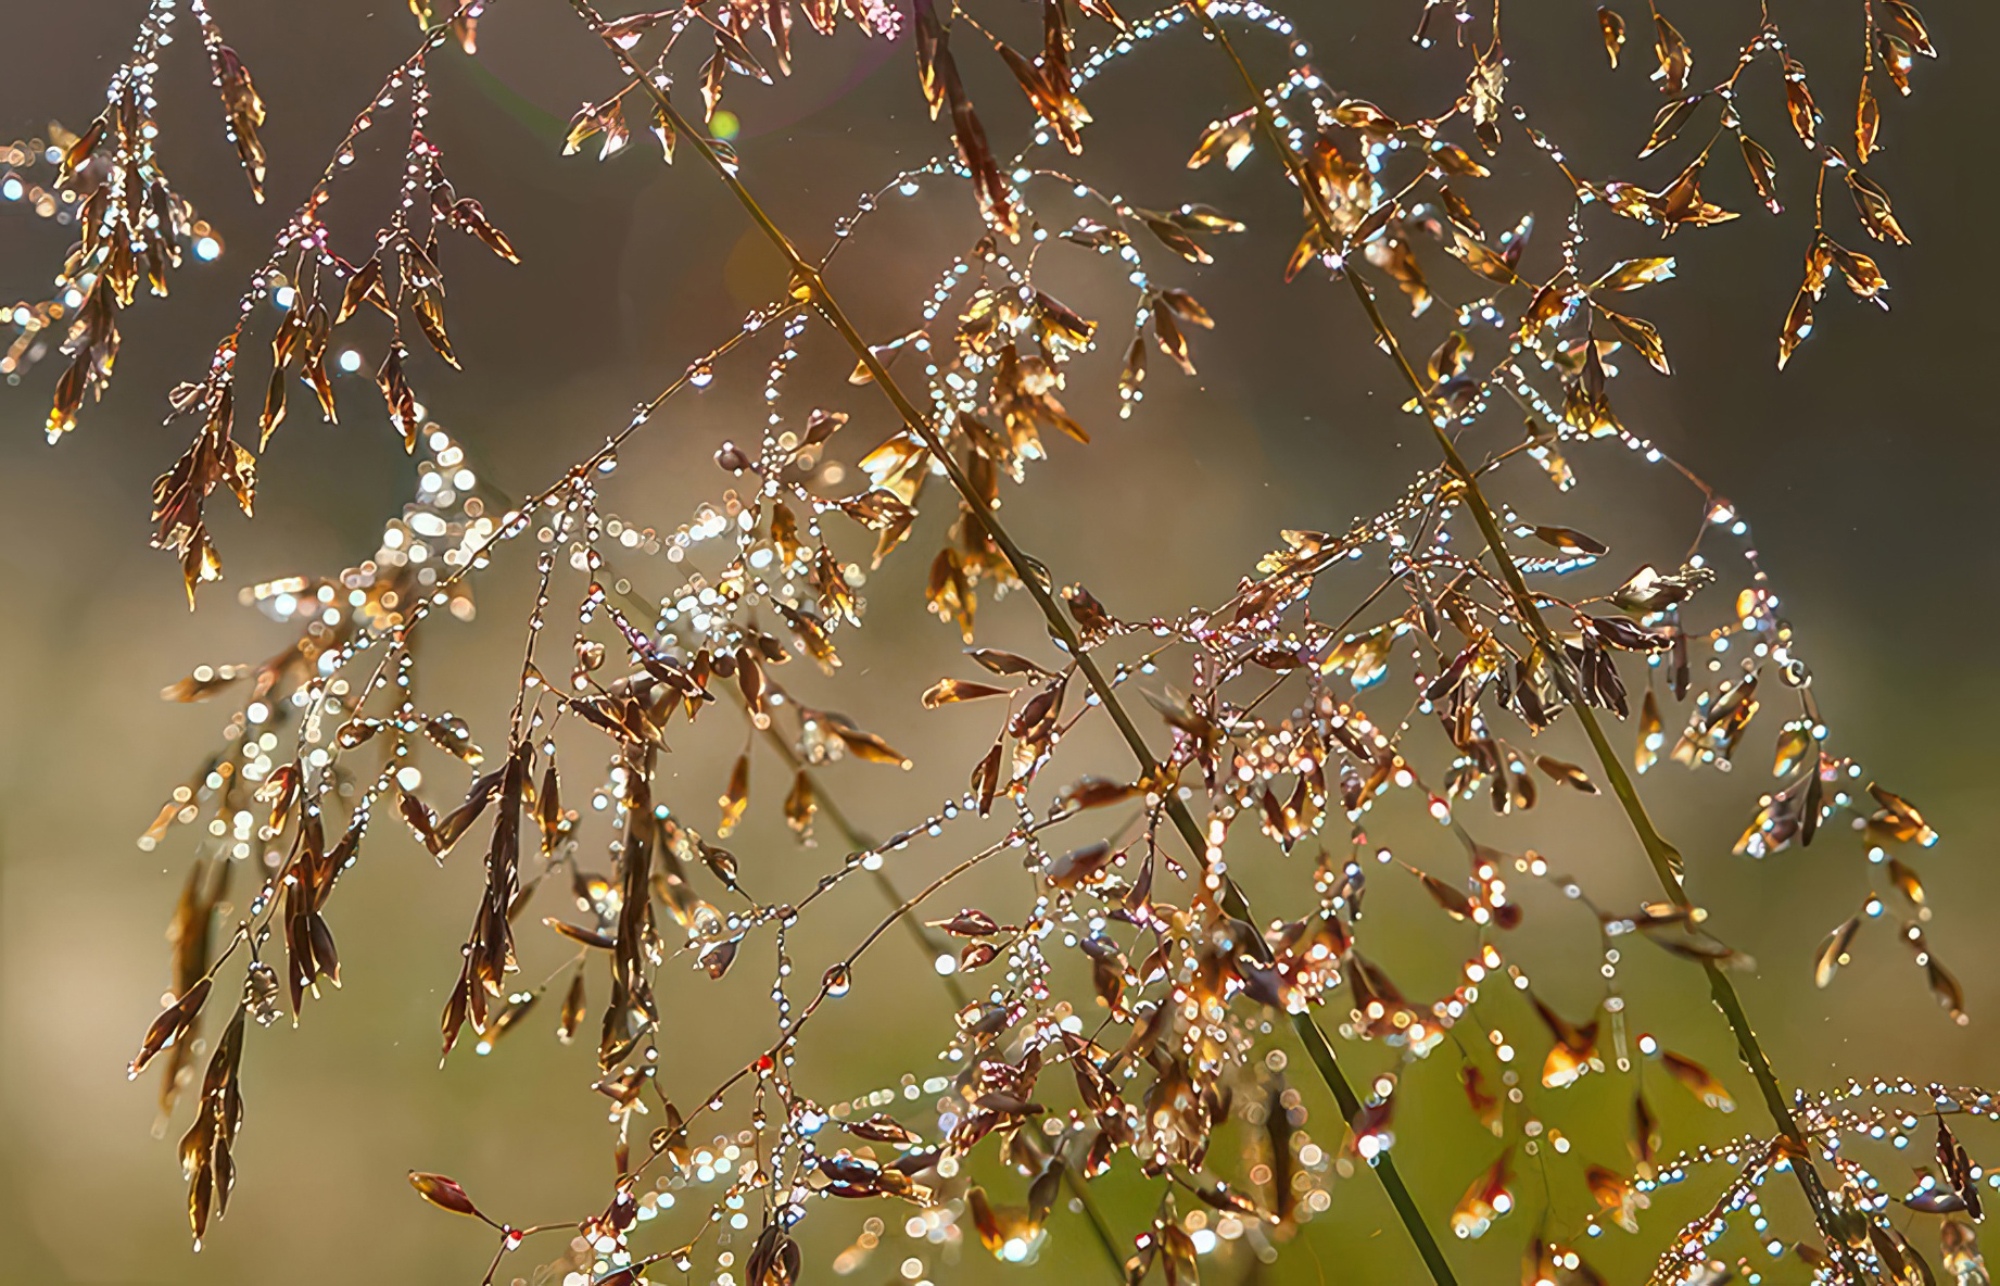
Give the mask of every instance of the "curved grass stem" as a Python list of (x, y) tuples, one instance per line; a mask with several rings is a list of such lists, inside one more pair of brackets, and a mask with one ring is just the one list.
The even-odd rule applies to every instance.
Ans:
[[(1417, 373), (1353, 264), (1348, 262), (1342, 271), (1380, 342), (1415, 395), (1452, 476), (1464, 489), (1466, 500), (1524, 628), (1548, 662), (1564, 700), (1575, 713), (1612, 790), (1667, 896), (1681, 907), (1691, 906), (1684, 884), (1682, 855), (1656, 828), (1629, 774), (1562, 658), (1561, 649), (1510, 551), (1498, 522), (1479, 485), (1477, 471), (1468, 466), (1445, 427), (1449, 417)], [(1814, 1165), (1785, 1091), (1731, 981), (1714, 961), (1703, 961), (1713, 1000), (1727, 1021), (1773, 1121), (1795, 1155), (1794, 1169), (1826, 1241), (1842, 1256), (1842, 1270), (1856, 1283), (1864, 1280), (1839, 1229), (1842, 1222)], [(1342, 244), (1322, 194), (1277, 127), (1266, 97), (1203, 0), (1185, 0), (1210, 39), (1226, 53), (1253, 99), (1259, 132), (1281, 159), (1327, 246)]]
[[(1002, 553), (1137, 759), (1142, 778), (1155, 778), (1160, 765), (1108, 678), (1092, 657), (1053, 592), (1053, 580), (1044, 564), (1025, 553), (983, 499), (964, 469), (845, 314), (815, 264), (805, 258), (699, 130), (682, 116), (654, 76), (644, 75), (604, 33), (602, 21), (587, 0), (567, 0), (578, 15), (643, 89), (678, 133), (704, 159), (791, 268), (793, 297), (809, 302), (846, 343), (893, 406), (907, 429), (929, 448), (984, 533)], [(1456, 1277), (1389, 1154), (1381, 1153), (1372, 1167), (1437, 1286), (1456, 1286)], [(1348, 1080), (1327, 1037), (1309, 1013), (1288, 1016), (1313, 1065), (1332, 1092), (1344, 1120), (1353, 1123), (1363, 1109), (1362, 1100)], [(1198, 864), (1205, 867), (1206, 842), (1201, 828), (1173, 788), (1165, 788), (1165, 810)], [(1223, 880), (1220, 901), (1225, 913), (1255, 927), (1254, 912), (1234, 882)], [(1255, 932), (1248, 939), (1252, 950), (1269, 950)]]

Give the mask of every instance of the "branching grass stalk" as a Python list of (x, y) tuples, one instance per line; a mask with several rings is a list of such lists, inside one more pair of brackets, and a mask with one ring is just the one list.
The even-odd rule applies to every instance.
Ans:
[[(793, 298), (810, 303), (839, 335), (892, 404), (907, 429), (931, 451), (982, 530), (1004, 556), (1137, 759), (1142, 779), (1158, 781), (1160, 765), (1108, 678), (1092, 658), (1052, 590), (1053, 581), (1045, 565), (1022, 550), (983, 499), (970, 477), (846, 315), (816, 266), (802, 254), (708, 141), (674, 106), (665, 88), (652, 76), (644, 75), (603, 31), (603, 22), (587, 0), (568, 0), (573, 10), (605, 44), (627, 75), (634, 76), (671, 125), (704, 159), (791, 268)], [(1384, 1151), (1373, 1160), (1375, 1172), (1437, 1286), (1456, 1286), (1456, 1277), (1390, 1156)], [(1330, 1088), (1344, 1120), (1352, 1124), (1363, 1110), (1363, 1102), (1341, 1067), (1329, 1039), (1308, 1012), (1288, 1016), (1316, 1071)], [(1165, 809), (1198, 865), (1206, 868), (1207, 844), (1201, 828), (1170, 781), (1160, 784)], [(1220, 892), (1223, 911), (1253, 927), (1246, 944), (1261, 954), (1267, 953), (1250, 904), (1233, 882), (1224, 878)]]
[[(1562, 658), (1561, 648), (1506, 544), (1505, 538), (1472, 470), (1443, 426), (1449, 419), (1430, 388), (1423, 383), (1378, 307), (1372, 291), (1350, 261), (1341, 270), (1379, 340), (1414, 393), (1436, 439), (1450, 475), (1464, 488), (1467, 502), (1523, 624), (1539, 651), (1547, 658), (1559, 690), (1581, 724), (1607, 780), (1668, 897), (1681, 908), (1692, 906), (1684, 885), (1681, 853), (1658, 831), (1622, 762)], [(1864, 1280), (1839, 1229), (1842, 1222), (1810, 1157), (1788, 1098), (1729, 978), (1714, 961), (1702, 961), (1714, 1001), (1727, 1020), (1772, 1119), (1794, 1152), (1794, 1168), (1822, 1232), (1843, 1257), (1843, 1270), (1856, 1282)], [(1343, 243), (1320, 192), (1277, 126), (1263, 92), (1203, 0), (1185, 0), (1209, 36), (1227, 55), (1252, 97), (1259, 132), (1278, 155), (1328, 247)]]

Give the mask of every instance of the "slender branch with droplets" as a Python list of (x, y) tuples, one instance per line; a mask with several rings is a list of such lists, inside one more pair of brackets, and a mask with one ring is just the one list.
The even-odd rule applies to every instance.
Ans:
[[(1418, 401), (1451, 474), (1466, 490), (1468, 505), (1513, 602), (1516, 615), (1544, 656), (1569, 709), (1573, 710), (1630, 825), (1667, 896), (1684, 909), (1693, 906), (1684, 886), (1682, 855), (1656, 828), (1620, 757), (1611, 746), (1524, 578), (1477, 479), (1444, 426), (1450, 421), (1431, 388), (1420, 380), (1354, 263), (1346, 263), (1341, 271), (1381, 344)], [(1822, 1233), (1843, 1257), (1843, 1268), (1856, 1283), (1863, 1279), (1839, 1230), (1842, 1222), (1812, 1161), (1803, 1135), (1786, 1094), (1729, 978), (1714, 960), (1702, 960), (1712, 997), (1727, 1021), (1774, 1124), (1799, 1154), (1795, 1170)], [(1203, 0), (1185, 0), (1209, 36), (1225, 52), (1254, 101), (1259, 132), (1280, 158), (1329, 246), (1341, 241), (1319, 190), (1274, 122), (1265, 95)]]

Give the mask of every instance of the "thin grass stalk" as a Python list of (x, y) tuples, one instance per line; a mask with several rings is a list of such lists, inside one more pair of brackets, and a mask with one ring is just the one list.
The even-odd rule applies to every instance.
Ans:
[[(1684, 862), (1678, 850), (1658, 831), (1622, 762), (1562, 660), (1560, 648), (1510, 552), (1477, 478), (1444, 428), (1446, 417), (1432, 392), (1423, 384), (1353, 263), (1341, 270), (1381, 343), (1421, 405), (1452, 477), (1465, 488), (1467, 502), (1522, 622), (1539, 650), (1548, 657), (1557, 686), (1578, 718), (1613, 791), (1666, 895), (1683, 909), (1692, 906), (1683, 881)], [(1785, 1091), (1731, 981), (1714, 961), (1702, 961), (1713, 999), (1728, 1022), (1773, 1121), (1794, 1152), (1793, 1165), (1821, 1231), (1841, 1257), (1843, 1270), (1855, 1283), (1864, 1280), (1840, 1229), (1842, 1222), (1811, 1159)], [(1209, 36), (1228, 56), (1253, 99), (1259, 132), (1277, 153), (1328, 245), (1342, 242), (1319, 192), (1277, 127), (1264, 94), (1204, 0), (1184, 0)]]
[[(794, 748), (773, 723), (760, 729), (768, 742), (791, 769), (809, 782), (819, 811), (855, 853), (873, 851), (878, 847), (878, 841), (855, 825), (805, 766)], [(917, 920), (906, 914), (903, 919), (918, 947), (931, 959), (950, 949)], [(877, 867), (869, 872), (875, 885), (891, 906), (902, 906), (905, 898), (886, 871)], [(963, 1008), (970, 999), (954, 975), (939, 975), (957, 1007)]]
[[(793, 298), (810, 302), (841, 337), (892, 404), (906, 427), (929, 448), (987, 537), (998, 547), (1132, 750), (1144, 779), (1155, 779), (1160, 768), (1145, 739), (1050, 590), (1053, 580), (1045, 564), (1024, 552), (985, 503), (968, 475), (848, 318), (815, 265), (807, 260), (700, 132), (685, 119), (653, 77), (643, 74), (602, 31), (602, 21), (587, 0), (569, 0), (571, 7), (646, 92), (674, 128), (701, 155), (792, 269)], [(1372, 1166), (1437, 1286), (1457, 1286), (1456, 1277), (1390, 1156), (1379, 1152)], [(1309, 1013), (1288, 1016), (1313, 1065), (1332, 1092), (1344, 1120), (1352, 1124), (1364, 1109), (1362, 1101), (1345, 1074), (1327, 1036)], [(1205, 867), (1207, 846), (1201, 828), (1170, 784), (1161, 784), (1164, 807), (1198, 865)], [(1234, 883), (1225, 877), (1220, 891), (1222, 910), (1254, 928), (1248, 940), (1253, 950), (1267, 954), (1251, 906)]]

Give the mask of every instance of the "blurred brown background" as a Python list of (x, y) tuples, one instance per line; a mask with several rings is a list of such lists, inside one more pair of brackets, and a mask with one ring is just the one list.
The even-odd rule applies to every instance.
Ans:
[[(232, 602), (236, 585), (365, 557), (411, 476), (363, 381), (347, 380), (340, 428), (295, 412), (265, 458), (258, 520), (217, 523), (228, 578), (190, 617), (170, 558), (147, 549), (147, 488), (186, 436), (158, 426), (166, 388), (201, 368), (248, 270), (375, 80), (415, 39), (401, 3), (215, 4), (216, 14), (269, 104), (270, 205), (249, 203), (189, 30), (162, 74), (166, 164), (229, 247), (129, 312), (114, 390), (56, 450), (41, 443), (53, 363), (0, 392), (0, 674), (0, 1278), (49, 1283), (476, 1280), (486, 1236), (413, 1200), (401, 1177), (411, 1167), (451, 1172), (503, 1213), (528, 1220), (581, 1211), (599, 1199), (609, 1168), (585, 1050), (558, 1050), (537, 1021), (494, 1056), (435, 1068), (436, 1022), (478, 878), (470, 860), (442, 872), (385, 826), (334, 908), (347, 983), (301, 1025), (252, 1035), (236, 1204), (199, 1257), (189, 1255), (173, 1146), (151, 1137), (153, 1085), (127, 1086), (122, 1070), (166, 980), (163, 929), (186, 855), (132, 842), (212, 743), (220, 711), (160, 703), (156, 691), (198, 663), (255, 659), (280, 645), (280, 631)], [(1747, 106), (1781, 162), (1789, 215), (1764, 218), (1730, 157), (1717, 162), (1711, 198), (1752, 213), (1725, 228), (1674, 238), (1683, 280), (1645, 292), (1678, 374), (1620, 380), (1621, 412), (1739, 502), (1801, 636), (1836, 743), (1926, 810), (1946, 841), (1919, 863), (1939, 907), (1930, 937), (1964, 982), (1974, 1024), (1952, 1027), (1883, 924), (1829, 991), (1811, 988), (1811, 949), (1860, 900), (1867, 878), (1848, 838), (1757, 864), (1727, 855), (1760, 787), (1771, 726), (1760, 724), (1733, 779), (1666, 768), (1645, 780), (1724, 936), (1764, 962), (1745, 990), (1784, 1077), (1810, 1087), (1877, 1072), (1954, 1081), (2000, 1080), (1993, 688), (1984, 662), (2000, 624), (1991, 518), (2000, 453), (1982, 367), (1992, 350), (1990, 91), (1976, 54), (2000, 35), (1986, 7), (1936, 4), (1929, 15), (1944, 58), (1919, 66), (1916, 97), (1886, 105), (1886, 152), (1874, 166), (1917, 245), (1884, 254), (1893, 317), (1829, 292), (1818, 330), (1781, 378), (1771, 360), (1807, 233), (1804, 152), (1780, 133), (1772, 68), (1752, 71)], [(1220, 322), (1195, 340), (1202, 377), (1185, 381), (1156, 360), (1142, 414), (1120, 424), (1109, 388), (1119, 340), (1071, 398), (1096, 443), (1061, 443), (1007, 510), (1022, 541), (1131, 617), (1221, 599), (1282, 527), (1337, 528), (1384, 503), (1432, 453), (1342, 291), (1280, 280), (1297, 213), (1265, 154), (1234, 175), (1180, 168), (1202, 125), (1239, 95), (1215, 56), (1183, 32), (1098, 82), (1081, 174), (1144, 205), (1206, 199), (1251, 223), (1209, 269), (1181, 274)], [(438, 57), (433, 133), (461, 194), (477, 196), (523, 254), (518, 268), (449, 246), (454, 340), (468, 373), (423, 368), (420, 396), (511, 495), (540, 487), (783, 282), (774, 259), (694, 157), (669, 171), (644, 138), (610, 164), (557, 154), (568, 113), (612, 84), (610, 61), (558, 5), (504, 0), (481, 23), (479, 61)], [(745, 179), (809, 248), (864, 188), (948, 145), (920, 108), (908, 47), (803, 38), (795, 77), (772, 90), (733, 84)], [(909, 551), (870, 583), (874, 625), (853, 644), (837, 704), (902, 747), (940, 747), (909, 777), (853, 765), (830, 778), (870, 827), (901, 826), (961, 781), (989, 721), (917, 710), (916, 692), (954, 667), (955, 636), (916, 609), (923, 560)], [(1590, 173), (1665, 182), (1682, 153), (1631, 163), (1656, 102), (1639, 5), (1623, 71), (1606, 70), (1590, 5), (1508, 12), (1513, 89)], [(91, 116), (140, 6), (10, 0), (0, 61), (0, 139)], [(754, 437), (757, 356), (671, 411), (625, 455), (612, 503), (665, 528), (723, 489), (710, 455), (724, 436)], [(1459, 55), (1411, 47), (1412, 1), (1298, 13), (1324, 75), (1396, 113), (1436, 108), (1457, 91)], [(900, 334), (931, 274), (974, 234), (962, 191), (892, 209), (833, 277), (871, 333)], [(947, 1005), (899, 939), (856, 989), (835, 1096), (932, 1070)], [(505, 716), (528, 553), (516, 546), (483, 583), (475, 625), (439, 624), (431, 693), (483, 727)], [(1415, 1264), (1373, 1184), (1355, 1179), (1275, 1268), (1281, 1280), (1410, 1280)], [(1467, 1126), (1441, 1058), (1412, 1072), (1398, 1155), (1439, 1220), (1494, 1149)], [(1695, 510), (1667, 478), (1579, 451), (1584, 486), (1563, 520), (1648, 541), (1669, 561)], [(1693, 973), (1651, 953), (1626, 974), (1640, 1021), (1746, 1087)], [(1641, 895), (1637, 854), (1607, 803), (1559, 810), (1537, 843), (1612, 897)], [(1779, 8), (1837, 137), (1851, 117), (1859, 6)], [(689, 1068), (727, 1066), (770, 1030), (754, 974), (725, 1006), (675, 982)], [(60, 259), (71, 232), (0, 205), (0, 300), (32, 296)], [(777, 821), (766, 760), (738, 854), (773, 885), (805, 887), (839, 848), (799, 855)], [(1579, 1011), (1593, 996), (1589, 927), (1551, 908), (1537, 945), (1553, 992)], [(1700, 83), (1752, 29), (1754, 5), (1681, 5)], [(1616, 1166), (1626, 1093), (1609, 1078), (1575, 1089), (1567, 1129)], [(975, 93), (1002, 153), (1025, 135), (1026, 109), (990, 58), (966, 54)], [(1468, 1281), (1508, 1281), (1529, 1217), (1517, 1215), (1460, 1255)], [(1487, 203), (1548, 193), (1545, 164), (1513, 129)], [(690, 748), (669, 763), (669, 787), (704, 815), (727, 766)], [(1128, 297), (1103, 264), (1086, 267), (1068, 299), (1119, 331)], [(1592, 1254), (1630, 1281), (1673, 1225), (1661, 1214)], [(1669, 1147), (1760, 1123), (1753, 1107), (1723, 1121), (1672, 1102)], [(1413, 993), (1446, 984), (1452, 952), (1394, 944)], [(1102, 1274), (1078, 1224), (1061, 1218), (1042, 1264)], [(1374, 932), (1439, 923), (1400, 887), (1382, 896)], [(1034, 642), (1027, 606), (1014, 599), (981, 615), (1000, 641)], [(328, 216), (351, 239), (377, 222), (364, 179)], [(1120, 1229), (1137, 1230), (1150, 1190), (1128, 1183), (1104, 1197)], [(857, 893), (820, 952), (856, 937), (878, 908)], [(909, 856), (911, 887), (964, 852), (950, 839)], [(840, 390), (868, 437), (890, 423), (865, 390)], [(1087, 741), (1072, 767), (1122, 768), (1109, 746)], [(812, 1222), (831, 1236), (874, 1211), (846, 1208)], [(1306, 1088), (1319, 1139), (1335, 1144), (1323, 1096)], [(1643, 229), (1617, 228), (1593, 252), (1643, 245)], [(888, 1280), (901, 1256), (885, 1248), (858, 1278)], [(1278, 50), (1246, 36), (1256, 66), (1276, 71)], [(1386, 1066), (1382, 1049), (1354, 1049), (1357, 1068)], [(1862, 246), (1839, 194), (1832, 221)], [(975, 1246), (960, 1272), (995, 1273)], [(1480, 446), (1512, 441), (1503, 415)]]

